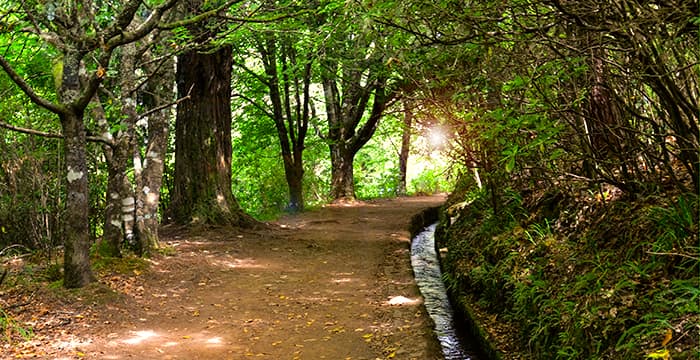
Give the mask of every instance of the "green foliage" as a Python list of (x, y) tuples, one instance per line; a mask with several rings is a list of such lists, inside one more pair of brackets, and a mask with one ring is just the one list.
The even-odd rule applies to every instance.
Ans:
[[(567, 210), (554, 218), (535, 221), (539, 207), (524, 208), (522, 204), (533, 204), (530, 199), (518, 200), (519, 196), (510, 196), (502, 213), (492, 212), (483, 192), (471, 205), (451, 215), (453, 222), (439, 239), (440, 245), (450, 248), (444, 263), (456, 289), (473, 295), (481, 308), (515, 325), (521, 331), (511, 340), (520, 342), (521, 352), (534, 359), (605, 359), (638, 359), (665, 349), (673, 359), (691, 359), (699, 352), (696, 324), (700, 321), (700, 280), (697, 276), (700, 268), (697, 233), (698, 219), (697, 198), (694, 194), (686, 194), (673, 201), (656, 198), (647, 199), (648, 204), (625, 203), (619, 200), (605, 207), (591, 203), (595, 197), (570, 203)], [(562, 227), (570, 216), (582, 222), (570, 228)], [(673, 346), (662, 343), (665, 334), (670, 331)], [(607, 224), (614, 224), (614, 229), (608, 230)]]
[(407, 187), (408, 194), (424, 194), (429, 195), (444, 192), (452, 187), (450, 183), (449, 183), (445, 174), (447, 170), (435, 164), (436, 168), (429, 168), (420, 173), (415, 177), (411, 178)]
[(397, 195), (399, 177), (398, 152), (396, 141), (400, 139), (400, 125), (396, 118), (386, 117), (379, 125), (376, 135), (358, 153), (355, 158), (354, 175), (356, 196), (361, 199), (382, 198), (392, 197)]

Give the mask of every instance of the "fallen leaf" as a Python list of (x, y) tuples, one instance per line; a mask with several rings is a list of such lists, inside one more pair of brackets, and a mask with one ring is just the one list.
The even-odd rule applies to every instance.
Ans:
[(673, 332), (671, 329), (668, 329), (665, 334), (665, 336), (661, 344), (662, 347), (664, 347), (672, 340)]
[(658, 350), (647, 355), (647, 358), (655, 359), (670, 360), (670, 354), (668, 350), (666, 349), (661, 349), (663, 350)]

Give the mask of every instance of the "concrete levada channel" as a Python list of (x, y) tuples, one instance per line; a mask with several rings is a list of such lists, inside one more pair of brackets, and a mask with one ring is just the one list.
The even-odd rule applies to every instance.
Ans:
[(437, 223), (427, 227), (412, 240), (411, 247), (411, 261), (417, 284), (424, 298), (424, 304), (435, 325), (435, 331), (442, 348), (445, 359), (450, 360), (477, 360), (475, 356), (467, 352), (460, 340), (454, 324), (454, 314), (442, 280), (440, 266), (435, 247), (435, 230)]

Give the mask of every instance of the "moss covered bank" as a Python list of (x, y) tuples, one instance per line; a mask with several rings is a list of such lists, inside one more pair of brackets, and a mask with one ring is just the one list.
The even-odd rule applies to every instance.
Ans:
[(612, 187), (596, 192), (565, 193), (557, 191), (505, 193), (496, 212), (485, 193), (454, 192), (443, 209), (436, 236), (442, 255), (444, 277), (454, 304), (491, 359), (700, 359), (700, 297), (698, 247), (698, 198), (694, 195), (679, 195), (672, 198), (665, 197), (625, 198)]

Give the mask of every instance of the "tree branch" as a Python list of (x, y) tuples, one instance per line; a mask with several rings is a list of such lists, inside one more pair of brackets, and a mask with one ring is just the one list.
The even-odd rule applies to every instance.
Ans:
[[(12, 125), (0, 120), (0, 128), (4, 128), (9, 130), (26, 134), (31, 135), (45, 137), (47, 138), (64, 139), (64, 135), (60, 134), (45, 132), (37, 130), (19, 127)], [(109, 146), (114, 146), (114, 143), (104, 138), (100, 137), (91, 136), (87, 136), (86, 139), (91, 142), (97, 142), (105, 144)]]
[(5, 58), (4, 56), (0, 55), (0, 65), (12, 80), (30, 99), (34, 103), (58, 115), (67, 113), (67, 109), (63, 106), (54, 103), (38, 95), (32, 88), (14, 69)]
[(217, 15), (224, 10), (230, 6), (234, 4), (243, 1), (241, 0), (231, 0), (219, 7), (202, 13), (186, 19), (175, 21), (168, 23), (162, 23), (156, 24), (159, 29), (165, 29), (169, 30), (193, 24), (198, 23), (210, 17)]
[(243, 99), (247, 102), (252, 105), (263, 113), (271, 119), (275, 119), (275, 116), (261, 105), (256, 102), (252, 99), (242, 94), (238, 93), (239, 94), (233, 94), (232, 97), (239, 97)]
[(191, 86), (189, 90), (187, 95), (176, 100), (172, 102), (159, 106), (148, 111), (138, 116), (138, 119), (142, 119), (154, 113), (180, 103), (181, 102), (187, 100), (191, 98), (191, 91), (193, 90), (194, 86), (194, 85)]

